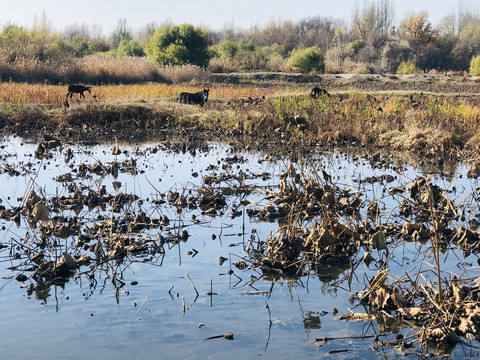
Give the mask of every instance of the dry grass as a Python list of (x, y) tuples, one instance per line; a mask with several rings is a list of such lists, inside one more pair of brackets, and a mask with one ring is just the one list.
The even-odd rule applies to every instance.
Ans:
[(6, 103), (21, 104), (25, 104), (29, 103), (34, 104), (57, 104), (63, 102), (64, 99), (67, 92), (66, 86), (61, 86), (37, 84), (18, 83), (8, 82), (0, 83), (0, 101)]
[[(409, 93), (401, 92), (376, 93), (375, 96), (360, 92), (335, 93), (330, 97), (311, 98), (308, 94), (309, 85), (295, 85), (289, 86), (269, 83), (253, 85), (211, 84), (198, 84), (192, 83), (176, 84), (152, 83), (142, 84), (111, 85), (93, 86), (92, 95), (86, 94), (87, 99), (81, 102), (89, 109), (84, 115), (95, 117), (95, 112), (103, 108), (122, 107), (129, 106), (150, 108), (153, 113), (152, 118), (157, 117), (173, 119), (178, 125), (197, 126), (226, 133), (230, 132), (266, 136), (280, 136), (283, 140), (293, 136), (304, 142), (352, 143), (435, 154), (458, 154), (468, 147), (471, 151), (476, 149), (477, 130), (480, 124), (480, 105), (470, 99), (451, 95), (426, 94), (413, 96)], [(0, 103), (22, 106), (33, 105), (42, 108), (45, 104), (57, 113), (56, 118), (61, 119), (64, 110), (62, 106), (67, 90), (66, 86), (30, 84), (26, 83), (0, 83)], [(209, 102), (203, 107), (178, 104), (175, 99), (182, 91), (199, 92), (204, 86), (210, 88)], [(79, 96), (75, 93), (69, 112), (75, 112), (79, 108), (78, 101)], [(22, 120), (20, 115), (14, 117), (14, 123)], [(112, 116), (112, 122), (117, 115)]]
[(346, 60), (340, 63), (336, 61), (332, 61), (327, 59), (325, 62), (325, 73), (334, 74), (367, 74), (371, 73), (370, 69), (368, 68), (366, 64), (349, 60)]
[(42, 62), (32, 59), (18, 58), (14, 61), (9, 61), (5, 54), (0, 53), (0, 72), (2, 81), (8, 81), (38, 83), (63, 83), (86, 82), (94, 84), (107, 83), (137, 83), (153, 81), (158, 81), (170, 83), (193, 82), (200, 82), (208, 80), (208, 72), (197, 66), (193, 65), (171, 66), (163, 66), (150, 62), (144, 57), (128, 57), (114, 58), (98, 55), (92, 55), (81, 58), (73, 58), (64, 59), (60, 65), (47, 62)]
[[(163, 83), (147, 83), (145, 84), (111, 85), (92, 86), (92, 94), (100, 101), (123, 100), (146, 100), (160, 98), (176, 97), (181, 92), (197, 92), (203, 90), (202, 85), (181, 85), (177, 84), (172, 85)], [(67, 85), (52, 85), (6, 82), (0, 84), (0, 101), (15, 104), (29, 104), (46, 105), (62, 104), (65, 99), (67, 89)], [(211, 89), (210, 94), (210, 99), (225, 99), (256, 98), (264, 96), (272, 96), (283, 92), (281, 88), (269, 87), (233, 86), (220, 84), (210, 87), (207, 83), (204, 86)], [(79, 96), (74, 94), (73, 101), (77, 101)], [(87, 102), (91, 100), (90, 95), (86, 93)]]

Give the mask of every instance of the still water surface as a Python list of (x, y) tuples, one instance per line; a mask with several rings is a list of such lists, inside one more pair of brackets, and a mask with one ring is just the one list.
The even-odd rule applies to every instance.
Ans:
[[(17, 273), (8, 268), (19, 263), (12, 259), (10, 244), (19, 243), (37, 232), (22, 221), (19, 227), (12, 221), (0, 220), (0, 242), (8, 246), (0, 250), (0, 322), (2, 326), (0, 341), (0, 359), (82, 359), (95, 357), (102, 359), (243, 359), (255, 357), (273, 359), (310, 358), (372, 358), (402, 356), (399, 350), (388, 348), (373, 349), (373, 339), (344, 339), (314, 345), (315, 338), (372, 335), (380, 333), (376, 323), (345, 322), (334, 319), (354, 306), (349, 301), (350, 293), (364, 290), (367, 279), (375, 275), (378, 267), (359, 264), (353, 273), (348, 269), (342, 273), (330, 274), (322, 280), (312, 274), (296, 281), (272, 282), (261, 278), (251, 286), (246, 285), (260, 272), (251, 269), (239, 270), (233, 264), (246, 256), (244, 245), (254, 229), (259, 239), (265, 240), (269, 233), (278, 229), (278, 224), (253, 221), (246, 214), (247, 207), (266, 205), (265, 194), (255, 193), (248, 196), (251, 204), (242, 207), (242, 215), (233, 219), (228, 209), (214, 217), (202, 215), (198, 210), (186, 211), (179, 215), (173, 208), (152, 206), (151, 200), (171, 191), (186, 191), (200, 187), (204, 175), (220, 174), (226, 159), (235, 155), (243, 160), (226, 169), (227, 172), (268, 173), (268, 178), (248, 180), (267, 189), (275, 190), (289, 162), (281, 158), (273, 160), (261, 153), (235, 152), (226, 144), (210, 143), (207, 152), (177, 153), (160, 148), (156, 143), (121, 145), (122, 154), (112, 155), (112, 144), (87, 147), (72, 145), (52, 151), (52, 158), (41, 161), (34, 157), (36, 145), (17, 138), (5, 138), (2, 143), (1, 157), (3, 166), (14, 166), (21, 174), (13, 176), (5, 172), (0, 175), (1, 204), (8, 208), (19, 206), (33, 181), (37, 193), (59, 196), (68, 192), (55, 178), (70, 172), (82, 163), (89, 165), (136, 159), (138, 173), (119, 173), (118, 177), (93, 175), (83, 180), (82, 185), (95, 189), (105, 186), (108, 193), (115, 193), (113, 182), (121, 182), (120, 192), (137, 195), (143, 201), (132, 205), (141, 207), (150, 217), (159, 218), (164, 215), (187, 226), (189, 239), (167, 250), (164, 257), (151, 259), (133, 258), (118, 267), (125, 285), (119, 289), (112, 284), (110, 270), (96, 272), (93, 280), (80, 273), (62, 287), (53, 285), (43, 292), (28, 292), (29, 279), (23, 285), (14, 278)], [(411, 168), (375, 169), (361, 158), (339, 153), (319, 154), (309, 166), (322, 167), (341, 184), (355, 188), (358, 179), (374, 175), (391, 174), (397, 179), (390, 186), (404, 185), (422, 174), (420, 170)], [(431, 263), (430, 246), (411, 243), (399, 246), (390, 263), (391, 272), (401, 275), (424, 260)], [(460, 198), (474, 190), (477, 183), (465, 178), (466, 169), (459, 165), (452, 180)], [(462, 262), (476, 263), (476, 257), (462, 259), (459, 250), (452, 249), (442, 260), (446, 269), (459, 272), (458, 264)], [(379, 198), (386, 188), (377, 182), (361, 188), (373, 198)], [(478, 352), (478, 344), (472, 343), (467, 349), (458, 347), (454, 352), (462, 358)], [(103, 214), (101, 209), (93, 209), (94, 214), (85, 209), (78, 215), (85, 217), (87, 225)], [(434, 181), (444, 188), (450, 185), (450, 180), (433, 174)], [(206, 338), (233, 332), (234, 340)], [(69, 146), (75, 156), (67, 164), (64, 152)], [(239, 204), (240, 199), (233, 197), (226, 202)], [(157, 229), (150, 232), (153, 239), (159, 234)], [(228, 258), (221, 266), (219, 257)], [(385, 208), (396, 206), (385, 201)], [(356, 311), (365, 312), (360, 306)], [(334, 315), (334, 307), (340, 312)]]

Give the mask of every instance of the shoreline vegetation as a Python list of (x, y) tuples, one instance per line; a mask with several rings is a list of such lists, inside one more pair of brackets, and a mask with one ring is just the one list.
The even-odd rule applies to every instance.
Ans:
[[(153, 83), (93, 86), (92, 94), (87, 94), (87, 99), (79, 102), (77, 93), (67, 109), (64, 103), (67, 86), (6, 82), (0, 83), (0, 126), (4, 135), (15, 134), (27, 137), (44, 133), (75, 141), (108, 138), (112, 135), (125, 140), (140, 134), (147, 137), (159, 132), (179, 135), (222, 139), (233, 138), (241, 142), (255, 144), (296, 144), (297, 150), (308, 151), (317, 146), (351, 146), (372, 149), (415, 153), (425, 159), (442, 163), (445, 157), (473, 164), (478, 163), (479, 137), (477, 129), (480, 121), (479, 81), (476, 77), (436, 75), (312, 75), (270, 73), (202, 74), (188, 82), (171, 84)], [(204, 107), (179, 104), (175, 98), (181, 91), (196, 91), (203, 86), (210, 87), (210, 98)], [(315, 85), (325, 88), (331, 96), (312, 97), (309, 92)]]
[[(16, 282), (34, 281), (27, 292), (67, 282), (80, 267), (89, 265), (88, 282), (112, 263), (134, 255), (164, 256), (164, 245), (179, 245), (190, 238), (182, 219), (197, 217), (247, 216), (257, 222), (278, 222), (278, 230), (263, 239), (253, 234), (243, 248), (248, 256), (234, 263), (238, 269), (259, 269), (265, 281), (289, 281), (314, 272), (321, 281), (322, 268), (353, 272), (333, 287), (358, 276), (354, 273), (358, 264), (376, 262), (376, 274), (363, 291), (350, 294), (351, 303), (369, 307), (368, 314), (350, 312), (335, 319), (347, 321), (377, 321), (380, 334), (374, 336), (374, 346), (409, 348), (418, 344), (418, 354), (433, 348), (449, 353), (458, 343), (478, 338), (480, 319), (478, 282), (467, 273), (475, 264), (459, 260), (460, 276), (441, 266), (441, 257), (446, 260), (453, 245), (463, 252), (464, 259), (479, 253), (477, 188), (472, 180), (472, 192), (437, 185), (428, 174), (439, 174), (448, 181), (464, 174), (459, 162), (469, 165), (468, 177), (480, 177), (480, 76), (480, 23), (480, 13), (460, 4), (458, 12), (433, 27), (426, 12), (409, 14), (395, 26), (392, 0), (377, 0), (355, 7), (350, 29), (337, 20), (315, 17), (297, 22), (274, 22), (250, 32), (223, 31), (216, 33), (187, 24), (150, 25), (137, 35), (131, 34), (123, 19), (109, 40), (74, 26), (61, 34), (50, 31), (46, 16), (31, 30), (8, 24), (0, 34), (0, 124), (5, 160), (0, 172), (30, 180), (18, 207), (5, 202), (0, 218), (24, 226), (26, 240), (20, 245), (11, 241), (8, 261), (18, 261)], [(278, 175), (278, 184), (269, 189), (249, 181), (271, 176), (244, 172), (237, 156), (219, 160), (211, 175), (202, 175), (201, 185), (179, 191), (180, 185), (150, 198), (119, 192), (121, 182), (102, 185), (108, 174), (116, 180), (119, 172), (137, 176), (138, 144), (145, 141), (159, 142), (143, 153), (155, 157), (158, 150), (189, 153), (201, 152), (209, 141), (223, 142), (236, 150), (261, 151), (267, 161), (279, 159), (285, 162), (285, 171)], [(337, 176), (308, 164), (311, 156), (338, 149), (351, 151), (359, 162), (370, 161), (372, 168), (398, 173), (398, 186), (389, 186), (397, 177), (386, 173), (362, 178), (357, 187), (335, 182)], [(54, 195), (45, 194), (37, 176), (18, 172), (18, 153), (7, 136), (17, 136), (36, 145), (35, 158), (53, 160), (64, 152), (67, 173), (54, 177), (58, 185)], [(404, 275), (389, 272), (390, 256), (402, 242), (431, 243), (420, 250), (426, 257), (416, 274), (409, 268)], [(111, 162), (77, 165), (71, 145), (84, 145), (87, 151), (101, 141), (113, 147)], [(209, 88), (209, 101), (202, 106), (178, 103), (177, 96), (183, 92), (196, 92)], [(67, 98), (68, 84), (87, 85), (86, 98)], [(403, 165), (413, 165), (421, 174), (407, 184)], [(122, 144), (129, 143), (130, 159), (116, 162)], [(168, 212), (178, 214), (179, 226), (168, 227)], [(254, 205), (248, 195), (264, 194), (264, 199)], [(379, 340), (386, 333), (396, 336), (394, 341)], [(117, 274), (112, 271), (112, 285), (118, 290), (115, 280)], [(407, 337), (397, 331), (408, 328)], [(261, 277), (250, 277), (252, 284)]]

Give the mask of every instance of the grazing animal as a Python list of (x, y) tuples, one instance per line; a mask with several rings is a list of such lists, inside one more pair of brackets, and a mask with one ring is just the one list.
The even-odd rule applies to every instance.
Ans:
[(68, 91), (66, 97), (66, 101), (69, 95), (71, 100), (74, 93), (79, 93), (80, 95), (80, 100), (83, 96), (84, 100), (85, 98), (84, 92), (87, 91), (91, 94), (91, 87), (89, 87), (82, 85), (69, 85), (68, 87)]
[(203, 107), (204, 103), (208, 101), (209, 89), (203, 89), (205, 90), (195, 93), (181, 92), (177, 99), (180, 103), (187, 104), (195, 104), (199, 105)]
[(326, 90), (322, 88), (314, 87), (311, 91), (310, 95), (313, 97), (318, 97), (320, 95), (324, 95), (329, 97), (330, 95), (327, 90)]

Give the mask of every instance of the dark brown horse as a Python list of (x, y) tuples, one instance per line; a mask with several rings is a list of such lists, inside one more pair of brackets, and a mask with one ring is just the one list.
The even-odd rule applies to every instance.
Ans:
[(83, 96), (84, 100), (85, 98), (84, 92), (87, 91), (91, 94), (91, 87), (89, 87), (82, 85), (69, 85), (68, 87), (68, 91), (65, 99), (66, 101), (69, 95), (71, 100), (74, 93), (79, 93), (80, 95), (80, 100)]
[(329, 97), (330, 95), (327, 90), (318, 87), (314, 87), (311, 91), (310, 95), (313, 97), (317, 97), (322, 95), (325, 96)]
[(209, 89), (203, 89), (205, 90), (195, 93), (181, 92), (177, 99), (180, 103), (187, 104), (196, 104), (201, 106), (205, 105), (203, 104), (208, 101)]

